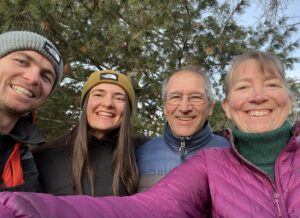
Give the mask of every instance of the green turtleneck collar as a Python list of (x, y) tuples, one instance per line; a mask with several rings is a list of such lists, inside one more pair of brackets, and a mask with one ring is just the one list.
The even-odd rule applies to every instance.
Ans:
[(269, 175), (274, 179), (274, 166), (276, 158), (288, 142), (292, 135), (291, 131), (292, 125), (286, 120), (281, 127), (271, 131), (262, 133), (248, 133), (242, 132), (236, 128), (233, 129), (234, 141), (237, 148), (240, 154), (246, 159), (250, 162), (258, 167)]

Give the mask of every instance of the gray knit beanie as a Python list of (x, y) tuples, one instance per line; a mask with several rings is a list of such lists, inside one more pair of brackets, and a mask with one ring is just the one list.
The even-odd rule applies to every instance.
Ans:
[(33, 32), (25, 31), (11, 31), (0, 34), (0, 58), (5, 56), (15, 51), (24, 50), (34, 50), (42, 55), (50, 61), (54, 67), (56, 75), (55, 81), (53, 85), (52, 92), (60, 83), (62, 78), (63, 72), (63, 62), (60, 54), (56, 48), (49, 40), (42, 36)]

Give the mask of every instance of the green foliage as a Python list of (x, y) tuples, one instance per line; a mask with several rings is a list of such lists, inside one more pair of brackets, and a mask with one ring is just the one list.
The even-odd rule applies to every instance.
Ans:
[(290, 117), (290, 120), (293, 122), (300, 119), (300, 79), (289, 78), (288, 80), (288, 84), (289, 84), (292, 95), (294, 99), (294, 103), (292, 113)]
[(228, 120), (225, 113), (222, 108), (222, 102), (220, 101), (216, 101), (214, 107), (214, 111), (213, 116), (209, 117), (209, 121), (212, 127), (213, 131), (217, 131), (221, 129), (223, 129), (227, 127), (232, 127), (233, 124), (232, 124), (230, 120)]
[[(131, 77), (138, 97), (138, 110), (133, 119), (135, 131), (149, 136), (161, 133), (164, 121), (162, 113), (162, 104), (160, 96), (160, 86), (167, 74), (176, 68), (189, 64), (199, 64), (205, 67), (213, 82), (217, 100), (222, 98), (222, 82), (229, 62), (233, 56), (250, 49), (256, 49), (272, 51), (280, 56), (288, 68), (292, 67), (296, 60), (292, 55), (293, 51), (299, 46), (297, 40), (292, 40), (292, 36), (297, 30), (295, 25), (290, 25), (283, 16), (276, 24), (266, 21), (252, 27), (241, 26), (236, 20), (251, 3), (247, 0), (241, 0), (230, 4), (225, 1), (207, 0), (200, 1), (194, 0), (153, 1), (123, 0), (45, 0), (41, 1), (33, 0), (1, 0), (0, 5), (0, 15), (3, 19), (0, 25), (0, 31), (20, 29), (32, 30), (46, 36), (57, 44), (63, 56), (65, 64), (65, 79), (60, 88), (38, 112), (39, 123), (49, 137), (56, 136), (62, 134), (76, 124), (80, 113), (79, 100), (82, 83), (92, 71), (96, 69), (111, 68), (127, 74)], [(219, 103), (216, 103), (214, 116), (210, 120), (214, 129), (222, 128), (229, 125)]]

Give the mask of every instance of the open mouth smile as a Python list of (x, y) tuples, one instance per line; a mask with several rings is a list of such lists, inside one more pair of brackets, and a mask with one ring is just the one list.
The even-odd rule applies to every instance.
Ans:
[(97, 112), (96, 114), (100, 116), (110, 117), (114, 117), (114, 114), (110, 112)]
[(11, 88), (17, 92), (18, 93), (30, 98), (32, 98), (34, 95), (32, 92), (20, 86), (15, 85), (11, 85)]
[(263, 117), (268, 115), (272, 112), (269, 110), (254, 110), (252, 111), (248, 111), (248, 113), (250, 116), (257, 117)]

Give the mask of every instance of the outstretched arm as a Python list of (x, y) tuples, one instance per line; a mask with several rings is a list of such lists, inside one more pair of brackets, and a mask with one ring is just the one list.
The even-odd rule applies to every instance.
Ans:
[(176, 218), (193, 217), (204, 217), (206, 209), (209, 199), (209, 195), (207, 185), (207, 177), (205, 165), (204, 155), (197, 155), (184, 164), (172, 171), (168, 176), (164, 178), (157, 184), (144, 193), (140, 193), (133, 196), (123, 197), (104, 197), (104, 198), (84, 196), (55, 196), (46, 194), (34, 193), (15, 193), (5, 192), (0, 194), (0, 209), (4, 207), (0, 213), (1, 217), (25, 217), (30, 216), (36, 218), (43, 217), (70, 217), (74, 218), (81, 217), (109, 217), (113, 218), (120, 217), (134, 217), (151, 218), (155, 217), (160, 218), (172, 217)]

